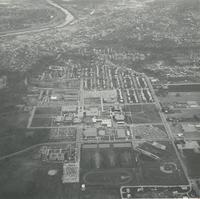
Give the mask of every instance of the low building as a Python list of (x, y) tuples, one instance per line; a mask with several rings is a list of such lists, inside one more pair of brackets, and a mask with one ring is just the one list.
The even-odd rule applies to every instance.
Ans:
[(98, 108), (94, 107), (95, 108), (90, 108), (86, 110), (85, 111), (85, 115), (88, 116), (92, 117), (95, 116), (99, 116), (99, 112)]
[(106, 130), (104, 129), (99, 129), (98, 132), (98, 136), (101, 137), (105, 136), (106, 134)]
[(153, 146), (158, 149), (165, 151), (166, 150), (166, 146), (157, 142), (153, 142), (152, 145)]
[(126, 130), (121, 128), (122, 129), (117, 129), (117, 133), (116, 131), (117, 137), (119, 139), (125, 139), (127, 137)]
[(111, 119), (102, 119), (101, 121), (101, 125), (104, 126), (108, 127), (112, 127), (112, 123)]
[(187, 105), (191, 108), (195, 108), (200, 106), (199, 105), (197, 101), (187, 101)]
[(121, 124), (125, 122), (125, 116), (122, 114), (116, 114), (115, 113), (114, 118), (116, 121), (116, 122)]
[(182, 130), (186, 133), (190, 133), (195, 132), (198, 130), (194, 127), (196, 126), (192, 124), (181, 124)]
[(83, 122), (82, 121), (80, 118), (76, 117), (73, 119), (73, 123), (76, 124)]
[(95, 128), (88, 128), (83, 131), (83, 136), (87, 139), (96, 139), (97, 137), (97, 129)]
[(64, 117), (64, 122), (67, 123), (72, 123), (73, 121), (73, 115), (69, 115)]
[(62, 113), (73, 112), (77, 112), (77, 106), (76, 105), (72, 105), (70, 106), (62, 106)]
[(64, 153), (50, 153), (49, 156), (49, 160), (56, 161), (64, 161), (65, 157), (64, 159)]
[(55, 119), (56, 124), (57, 123), (59, 123), (63, 122), (64, 118), (63, 116), (57, 116)]
[(51, 95), (50, 100), (54, 101), (59, 100), (60, 97), (57, 95)]

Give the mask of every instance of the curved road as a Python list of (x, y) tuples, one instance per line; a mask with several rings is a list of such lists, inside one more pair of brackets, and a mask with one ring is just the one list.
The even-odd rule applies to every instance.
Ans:
[(35, 29), (31, 29), (31, 28), (27, 30), (15, 31), (5, 33), (1, 34), (0, 32), (0, 38), (2, 37), (11, 36), (15, 36), (25, 34), (31, 33), (35, 33), (43, 31), (45, 31), (49, 30), (53, 28), (61, 28), (71, 23), (74, 19), (73, 15), (67, 10), (62, 7), (51, 0), (46, 0), (49, 4), (57, 9), (58, 9), (65, 14), (65, 18), (64, 22), (62, 22), (59, 24), (55, 24), (54, 26), (50, 25), (48, 27), (48, 25), (44, 27), (42, 27)]

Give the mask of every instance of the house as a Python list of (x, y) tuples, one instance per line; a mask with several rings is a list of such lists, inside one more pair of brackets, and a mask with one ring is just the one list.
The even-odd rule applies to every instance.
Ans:
[(111, 119), (102, 119), (101, 124), (103, 126), (112, 127), (112, 123)]

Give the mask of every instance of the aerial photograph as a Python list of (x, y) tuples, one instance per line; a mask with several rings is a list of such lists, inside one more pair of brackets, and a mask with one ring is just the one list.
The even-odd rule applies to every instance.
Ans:
[(0, 0), (0, 199), (155, 199), (171, 198), (182, 199), (200, 199), (200, 0)]

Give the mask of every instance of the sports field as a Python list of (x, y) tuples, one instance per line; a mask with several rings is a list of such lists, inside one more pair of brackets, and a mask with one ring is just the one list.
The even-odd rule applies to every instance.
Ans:
[[(95, 147), (94, 145), (90, 148), (82, 148), (81, 157), (81, 183), (91, 186), (104, 186), (117, 187), (121, 185), (137, 186), (142, 185), (184, 185), (189, 184), (182, 169), (180, 163), (177, 158), (171, 143), (166, 141), (160, 142), (160, 144), (166, 145), (166, 150), (160, 150), (155, 148), (148, 145), (144, 142), (139, 142), (134, 145), (139, 146), (145, 150), (150, 152), (158, 156), (159, 160), (153, 159), (139, 152), (132, 147), (113, 147), (111, 144), (110, 147), (104, 148)], [(162, 168), (167, 169), (166, 173)], [(173, 168), (170, 166), (173, 165)]]

